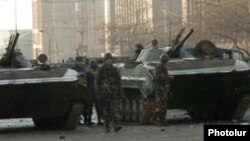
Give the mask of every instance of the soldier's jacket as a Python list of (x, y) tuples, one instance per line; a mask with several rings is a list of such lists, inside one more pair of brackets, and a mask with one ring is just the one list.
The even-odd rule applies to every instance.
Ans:
[(78, 73), (82, 73), (86, 72), (86, 71), (83, 65), (80, 65), (76, 64), (71, 68), (74, 70), (78, 72)]
[(97, 99), (99, 94), (99, 98), (102, 97), (104, 97), (110, 99), (116, 99), (120, 98), (121, 82), (121, 77), (117, 68), (113, 66), (109, 67), (108, 67), (104, 65), (98, 69), (96, 76), (96, 87), (97, 93), (96, 91), (97, 97)]
[(93, 101), (95, 98), (95, 71), (91, 70), (89, 70), (88, 72), (87, 70), (86, 77), (87, 92), (87, 96), (89, 101)]
[(159, 85), (165, 85), (169, 83), (169, 79), (168, 76), (169, 78), (168, 69), (163, 66), (163, 64), (159, 64), (156, 68), (155, 73), (155, 81), (154, 79), (155, 83), (157, 83)]

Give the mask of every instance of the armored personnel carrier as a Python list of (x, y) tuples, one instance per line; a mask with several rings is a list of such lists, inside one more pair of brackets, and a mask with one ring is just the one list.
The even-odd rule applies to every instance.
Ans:
[(18, 33), (11, 35), (9, 43), (5, 53), (0, 60), (0, 98), (0, 119), (17, 118), (32, 118), (36, 127), (49, 128), (61, 128), (70, 129), (74, 128), (78, 121), (83, 108), (82, 102), (84, 98), (83, 96), (85, 87), (79, 81), (77, 72), (68, 68), (57, 66), (52, 67), (46, 64), (47, 56), (43, 54), (39, 56), (40, 66), (33, 67), (22, 57), (22, 53), (15, 51), (15, 46), (19, 35)]
[[(124, 121), (135, 121), (145, 123), (149, 123), (154, 111), (156, 107), (155, 96), (152, 81), (154, 77), (152, 72), (159, 63), (161, 54), (166, 53), (170, 56), (169, 69), (170, 75), (174, 75), (174, 79), (170, 83), (171, 93), (169, 94), (168, 109), (186, 109), (193, 120), (220, 120), (241, 119), (244, 115), (250, 103), (250, 81), (249, 77), (250, 71), (250, 67), (244, 60), (243, 54), (239, 50), (233, 49), (228, 49), (216, 47), (211, 41), (204, 40), (199, 42), (196, 47), (183, 48), (184, 42), (190, 37), (193, 32), (193, 29), (182, 40), (171, 47), (165, 47), (156, 49), (152, 48), (143, 49), (136, 61), (119, 65), (120, 71), (122, 78), (122, 86), (124, 91), (125, 99), (121, 105), (122, 115)], [(178, 41), (183, 33), (183, 29), (177, 37)]]

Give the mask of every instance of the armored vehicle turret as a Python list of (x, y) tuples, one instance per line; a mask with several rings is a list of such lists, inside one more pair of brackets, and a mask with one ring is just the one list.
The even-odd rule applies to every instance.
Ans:
[(82, 102), (84, 98), (85, 85), (79, 84), (78, 75), (76, 71), (64, 67), (56, 66), (52, 67), (48, 64), (46, 64), (47, 56), (43, 54), (39, 56), (40, 65), (35, 67), (31, 67), (30, 63), (23, 57), (20, 51), (15, 51), (15, 46), (17, 42), (19, 34), (12, 34), (5, 53), (0, 60), (0, 92), (1, 90), (0, 99), (0, 119), (17, 118), (32, 118), (36, 127), (52, 128), (66, 128), (70, 129), (74, 128), (78, 121), (81, 113), (83, 109)]
[[(249, 65), (244, 60), (243, 54), (239, 50), (216, 47), (213, 42), (206, 40), (199, 42), (196, 47), (183, 47), (184, 43), (193, 32), (192, 29), (180, 42), (176, 43), (172, 46), (159, 48), (148, 48), (143, 50), (135, 62), (129, 62), (119, 65), (120, 71), (122, 78), (122, 85), (124, 92), (126, 98), (121, 106), (123, 113), (123, 119), (127, 121), (138, 121), (144, 123), (148, 123), (156, 107), (154, 90), (152, 82), (153, 77), (152, 73), (157, 65), (160, 63), (160, 55), (166, 53), (170, 56), (169, 69), (169, 73), (175, 77), (170, 83), (171, 94), (169, 94), (168, 107), (170, 109), (186, 109), (191, 117), (196, 120), (216, 120), (237, 119), (241, 119), (246, 111), (250, 102), (250, 78), (249, 80), (250, 69)], [(183, 31), (179, 33), (183, 34)]]

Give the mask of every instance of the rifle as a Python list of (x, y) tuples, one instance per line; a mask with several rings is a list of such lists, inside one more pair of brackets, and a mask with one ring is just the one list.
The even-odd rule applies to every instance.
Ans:
[(10, 37), (8, 45), (6, 49), (6, 52), (2, 57), (0, 61), (0, 65), (3, 67), (11, 67), (12, 65), (12, 60), (15, 54), (15, 48), (19, 35), (19, 33), (15, 33), (17, 34), (12, 34)]

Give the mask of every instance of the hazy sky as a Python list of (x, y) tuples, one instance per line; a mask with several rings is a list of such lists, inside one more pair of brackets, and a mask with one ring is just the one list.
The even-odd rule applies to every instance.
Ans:
[[(3, 29), (15, 29), (16, 22), (15, 21), (15, 0), (0, 0), (0, 30)], [(20, 29), (32, 29), (32, 0), (16, 0), (17, 6), (17, 28)]]

